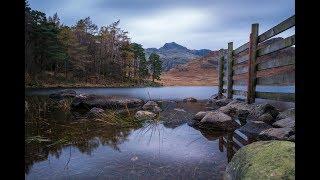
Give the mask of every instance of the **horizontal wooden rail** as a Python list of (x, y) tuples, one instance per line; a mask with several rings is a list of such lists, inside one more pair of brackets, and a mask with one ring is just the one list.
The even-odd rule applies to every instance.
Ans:
[(247, 80), (248, 78), (248, 73), (246, 73), (242, 74), (233, 76), (233, 80)]
[(262, 71), (257, 71), (257, 75), (258, 79), (260, 77), (268, 77), (288, 72), (293, 72), (295, 69), (295, 65), (290, 65), (286, 66), (283, 66), (269, 69), (261, 70)]
[(238, 85), (242, 86), (243, 85), (247, 85), (247, 82), (249, 82), (245, 79), (241, 79), (243, 80), (235, 80), (233, 81), (233, 85)]
[(244, 44), (238, 48), (233, 51), (234, 56), (235, 55), (240, 53), (248, 49), (249, 47), (249, 42), (248, 42)]
[(263, 77), (257, 78), (257, 82), (256, 80), (257, 85), (272, 85), (276, 86), (283, 85), (294, 85), (295, 83), (295, 72), (293, 71), (294, 72), (289, 72), (272, 76), (270, 77)]
[(293, 16), (280, 23), (274, 27), (265, 32), (258, 36), (258, 42), (260, 43), (272, 37), (277, 35), (286, 30), (294, 26), (295, 26), (295, 15), (293, 15)]
[(243, 96), (247, 96), (247, 91), (239, 90), (233, 90), (233, 93), (236, 95)]
[(284, 58), (289, 56), (290, 57), (294, 57), (295, 55), (295, 47), (288, 47), (286, 48), (285, 48), (281, 50), (275, 52), (262, 56), (261, 56), (257, 58), (257, 62), (256, 62), (257, 64), (267, 61), (275, 59), (279, 59)]
[(295, 100), (295, 93), (286, 93), (270, 92), (256, 92), (256, 98), (267, 99), (279, 101), (294, 102)]
[(247, 62), (249, 59), (249, 54), (244, 54), (246, 55), (236, 57), (234, 61), (235, 63), (234, 62), (235, 66), (237, 64), (242, 64), (240, 63)]
[(294, 65), (295, 63), (295, 57), (293, 56), (284, 56), (286, 57), (282, 57), (274, 59), (273, 59), (263, 62), (259, 63), (257, 66), (257, 70), (260, 71), (266, 69), (274, 68), (284, 66), (290, 65)]
[(261, 56), (277, 51), (291, 46), (294, 45), (295, 45), (295, 35), (293, 35), (291, 36), (286, 38), (280, 41), (278, 41), (272, 44), (260, 49), (258, 49), (257, 54), (258, 57)]
[(248, 65), (246, 64), (240, 64), (242, 65), (238, 65), (233, 67), (233, 71), (234, 75), (238, 75), (241, 74), (249, 72), (248, 71)]

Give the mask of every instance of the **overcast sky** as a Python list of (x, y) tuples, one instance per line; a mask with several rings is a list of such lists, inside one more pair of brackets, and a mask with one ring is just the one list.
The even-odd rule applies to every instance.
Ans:
[[(175, 42), (184, 46), (190, 49), (202, 49), (204, 48), (214, 50), (222, 48), (226, 48), (229, 41), (233, 41), (235, 48), (248, 41), (249, 34), (252, 23), (260, 23), (260, 33), (265, 31), (289, 17), (295, 14), (295, 7), (294, 0), (29, 0), (30, 8), (42, 11), (51, 16), (57, 12), (63, 24), (70, 25), (74, 25), (77, 20), (90, 16), (93, 22), (99, 26), (108, 25), (120, 18), (120, 27), (128, 31), (132, 42), (136, 42), (142, 44), (144, 48), (154, 47), (158, 48), (167, 42)], [(288, 32), (293, 33), (294, 29)]]

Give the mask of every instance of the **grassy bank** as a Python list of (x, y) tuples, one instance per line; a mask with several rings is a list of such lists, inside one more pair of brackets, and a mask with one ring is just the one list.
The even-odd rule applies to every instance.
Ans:
[(75, 77), (69, 76), (67, 79), (64, 74), (60, 73), (55, 75), (47, 72), (47, 73), (40, 74), (33, 77), (28, 76), (30, 75), (25, 75), (25, 87), (28, 88), (51, 88), (60, 87), (64, 88), (85, 87), (157, 87), (162, 86), (162, 83), (158, 82), (153, 82), (150, 80), (141, 80), (129, 78), (120, 80), (114, 80), (108, 79), (104, 77), (99, 77), (98, 80), (90, 80), (74, 78)]

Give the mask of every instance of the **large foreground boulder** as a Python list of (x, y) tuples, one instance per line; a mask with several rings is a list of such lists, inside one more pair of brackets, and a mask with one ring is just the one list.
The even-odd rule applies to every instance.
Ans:
[(229, 116), (219, 111), (215, 111), (211, 112), (208, 112), (203, 118), (200, 122), (201, 126), (203, 127), (207, 126), (209, 128), (215, 128), (228, 131), (237, 129), (237, 128), (241, 126)]
[(235, 154), (231, 161), (228, 165), (226, 169), (226, 179), (236, 180), (241, 179), (295, 179), (295, 143), (287, 141), (258, 141), (243, 147), (238, 151)]
[(49, 98), (54, 99), (60, 100), (64, 98), (72, 98), (76, 97), (76, 92), (73, 90), (65, 89), (67, 90), (62, 90), (51, 94), (50, 93)]
[(111, 109), (115, 109), (128, 108), (140, 107), (143, 105), (143, 101), (140, 99), (128, 97), (120, 96), (113, 96), (93, 95), (89, 95), (83, 94), (75, 97), (71, 105), (72, 108), (83, 108), (90, 109), (94, 107)]

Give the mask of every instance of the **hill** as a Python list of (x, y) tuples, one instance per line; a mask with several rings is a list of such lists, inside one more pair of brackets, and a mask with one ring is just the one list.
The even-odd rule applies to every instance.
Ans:
[(191, 50), (185, 47), (174, 42), (170, 42), (172, 43), (166, 43), (160, 48), (159, 49), (155, 48), (149, 48), (145, 49), (145, 53), (147, 58), (149, 57), (152, 52), (157, 53), (162, 61), (162, 67), (164, 71), (167, 71), (177, 66), (178, 65), (185, 64), (193, 59), (197, 59), (205, 56), (209, 54), (211, 51), (207, 49), (193, 50)]

